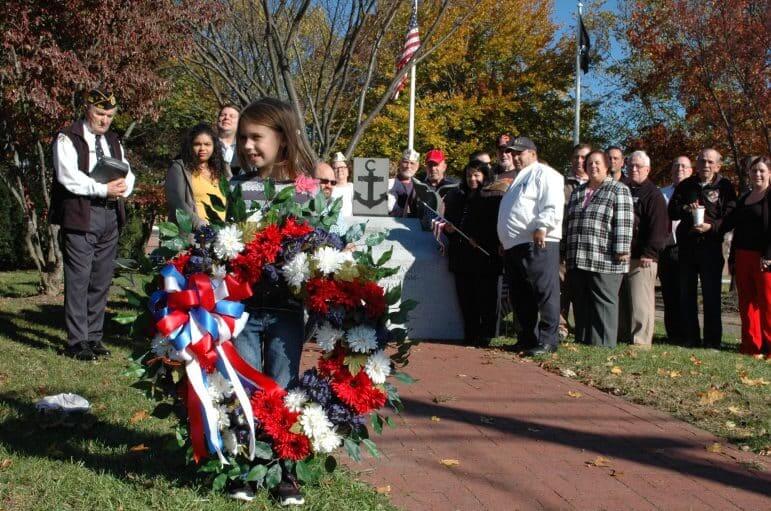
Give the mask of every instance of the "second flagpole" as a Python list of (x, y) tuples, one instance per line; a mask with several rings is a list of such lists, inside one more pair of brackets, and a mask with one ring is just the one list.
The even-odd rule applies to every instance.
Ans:
[[(416, 66), (413, 61), (410, 70), (410, 88), (409, 111), (408, 138), (408, 149), (414, 150), (414, 138), (415, 116), (415, 106), (416, 84)], [(414, 12), (417, 13), (417, 0), (414, 0)]]
[(576, 32), (576, 58), (575, 71), (576, 75), (575, 84), (575, 115), (573, 141), (574, 145), (580, 144), (580, 118), (581, 96), (581, 20), (583, 4), (579, 1), (577, 5)]

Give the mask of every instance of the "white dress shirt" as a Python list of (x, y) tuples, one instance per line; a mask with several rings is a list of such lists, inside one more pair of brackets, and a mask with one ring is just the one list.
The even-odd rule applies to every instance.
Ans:
[[(59, 134), (53, 151), (55, 172), (57, 180), (70, 192), (76, 195), (97, 198), (107, 198), (108, 184), (99, 183), (78, 168), (78, 159), (76, 150), (71, 140), (67, 135)], [(89, 174), (97, 164), (96, 151), (96, 135), (88, 128), (88, 123), (84, 122), (83, 134), (89, 150), (88, 170)], [(131, 193), (136, 179), (130, 168), (126, 177), (126, 189), (122, 196), (127, 198)], [(102, 135), (101, 140), (102, 149), (105, 156), (112, 156), (106, 138)], [(123, 155), (122, 161), (128, 164), (122, 146), (121, 147)]]
[(352, 209), (353, 197), (353, 183), (348, 183), (343, 186), (335, 186), (332, 190), (331, 197), (334, 199), (340, 197), (342, 202), (342, 206), (340, 212), (340, 217), (349, 217), (353, 215)]
[(508, 190), (501, 200), (497, 225), (498, 237), (505, 250), (517, 245), (533, 242), (533, 232), (538, 229), (545, 231), (545, 241), (559, 242), (562, 236), (562, 220), (564, 212), (564, 177), (554, 169), (540, 162), (534, 162), (518, 172)]

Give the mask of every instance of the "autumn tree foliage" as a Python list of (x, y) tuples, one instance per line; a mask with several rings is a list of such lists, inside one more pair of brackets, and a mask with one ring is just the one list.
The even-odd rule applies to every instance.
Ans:
[(156, 114), (155, 105), (169, 87), (159, 71), (170, 58), (187, 50), (192, 42), (188, 23), (203, 22), (213, 9), (209, 1), (140, 0), (128, 2), (120, 0), (66, 0), (58, 1), (6, 0), (0, 24), (0, 142), (3, 148), (0, 166), (0, 182), (7, 187), (24, 214), (27, 252), (40, 273), (43, 291), (55, 292), (60, 286), (62, 262), (57, 242), (57, 228), (49, 225), (44, 217), (50, 206), (49, 188), (53, 174), (50, 159), (50, 143), (54, 134), (80, 114), (79, 95), (84, 90), (98, 85), (110, 89), (120, 98), (120, 109), (136, 120)]
[[(771, 45), (768, 0), (628, 0), (623, 7), (627, 15), (621, 18), (631, 54), (620, 78), (624, 82), (630, 96), (638, 99), (648, 108), (653, 117), (651, 127), (662, 122), (674, 131), (687, 133), (694, 146), (715, 146), (736, 163), (746, 155), (771, 152), (771, 133), (768, 128), (771, 115), (771, 90), (768, 85)], [(653, 135), (661, 130), (651, 130)]]
[[(451, 170), (459, 173), (471, 152), (481, 149), (494, 150), (495, 137), (502, 131), (531, 137), (539, 147), (539, 156), (559, 169), (566, 163), (572, 149), (573, 100), (569, 93), (573, 89), (575, 56), (571, 32), (563, 39), (557, 39), (557, 25), (552, 21), (553, 2), (546, 0), (512, 0), (505, 2), (481, 0), (476, 4), (475, 14), (455, 32), (445, 45), (438, 49), (433, 57), (417, 68), (416, 149), (423, 153), (431, 147), (441, 147), (448, 155)], [(359, 152), (395, 159), (405, 149), (408, 117), (408, 96), (405, 92), (397, 101), (390, 103), (362, 139)], [(390, 33), (386, 49), (394, 60), (400, 49), (403, 33)], [(589, 128), (595, 108), (591, 103), (584, 102), (582, 132), (590, 139)], [(450, 21), (473, 2), (453, 6), (446, 19)], [(432, 19), (431, 9), (420, 11), (421, 27)], [(406, 26), (406, 18), (399, 25)]]

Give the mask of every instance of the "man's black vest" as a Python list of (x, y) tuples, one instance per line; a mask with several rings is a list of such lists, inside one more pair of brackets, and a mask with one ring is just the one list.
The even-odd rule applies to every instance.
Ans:
[[(54, 178), (52, 182), (51, 207), (49, 218), (50, 223), (63, 227), (61, 228), (85, 232), (89, 230), (91, 198), (74, 194), (68, 191), (58, 180), (54, 170)], [(89, 175), (89, 150), (88, 145), (84, 138), (84, 120), (79, 120), (60, 132), (71, 140), (76, 151), (79, 170)], [(109, 131), (103, 135), (108, 143), (112, 158), (122, 159), (123, 155), (118, 136)], [(123, 198), (117, 200), (118, 227), (125, 225), (125, 210)]]

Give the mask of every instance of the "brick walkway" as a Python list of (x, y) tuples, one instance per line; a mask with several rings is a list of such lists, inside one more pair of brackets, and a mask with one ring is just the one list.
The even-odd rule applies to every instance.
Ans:
[[(658, 411), (627, 402), (571, 380), (544, 371), (535, 364), (503, 353), (449, 345), (424, 343), (414, 350), (408, 372), (421, 381), (414, 385), (399, 385), (407, 410), (395, 427), (374, 438), (383, 454), (381, 460), (349, 464), (364, 480), (388, 493), (393, 504), (406, 510), (649, 510), (771, 510), (771, 462), (723, 444), (723, 453), (710, 453), (705, 447), (720, 439)], [(748, 470), (746, 463), (763, 463), (767, 471)], [(448, 468), (439, 462), (444, 459), (458, 460), (459, 464)], [(570, 390), (583, 393), (579, 399), (567, 396)]]

